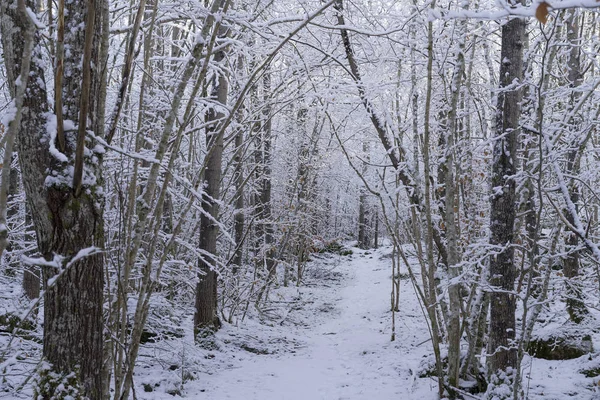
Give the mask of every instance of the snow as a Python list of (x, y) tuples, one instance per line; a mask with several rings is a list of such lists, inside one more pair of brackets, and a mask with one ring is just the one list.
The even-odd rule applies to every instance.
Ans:
[[(391, 343), (390, 282), (391, 273), (390, 246), (377, 250), (365, 251), (355, 248), (351, 257), (313, 255), (314, 261), (308, 264), (304, 286), (272, 289), (271, 302), (260, 318), (254, 313), (238, 325), (226, 324), (216, 334), (216, 350), (203, 350), (192, 344), (191, 331), (183, 339), (168, 340), (145, 346), (136, 370), (136, 394), (139, 399), (171, 399), (174, 392), (186, 398), (202, 400), (253, 399), (268, 400), (395, 399), (420, 400), (437, 399), (437, 383), (434, 378), (419, 378), (419, 373), (433, 361), (433, 354), (426, 324), (416, 296), (409, 279), (401, 279), (400, 312), (396, 313), (396, 340)], [(595, 381), (577, 372), (588, 355), (579, 359), (563, 361), (547, 361), (526, 356), (523, 364), (524, 388), (530, 399), (561, 399), (588, 400), (592, 398)], [(191, 317), (184, 326), (191, 326)]]
[[(434, 13), (430, 11), (430, 16), (434, 16), (439, 19), (461, 19), (465, 18), (469, 19), (498, 20), (511, 16), (522, 17), (535, 17), (537, 8), (541, 2), (534, 2), (531, 6), (516, 5), (512, 5), (508, 8), (502, 1), (501, 5), (502, 9), (486, 9), (474, 11), (464, 9), (458, 10), (444, 10), (436, 9)], [(565, 0), (558, 2), (554, 1), (548, 8), (551, 12), (557, 10), (574, 8), (593, 9), (600, 7), (600, 4), (595, 0)]]
[[(337, 268), (346, 276), (345, 286), (331, 290), (323, 287), (319, 290), (323, 304), (333, 306), (325, 321), (306, 321), (309, 326), (301, 328), (297, 335), (304, 338), (304, 347), (296, 353), (282, 355), (278, 357), (248, 357), (235, 368), (224, 371), (211, 378), (203, 399), (238, 399), (242, 398), (299, 400), (308, 399), (388, 399), (415, 396), (423, 399), (436, 398), (436, 387), (421, 388), (415, 393), (411, 384), (412, 378), (408, 370), (415, 371), (420, 361), (420, 357), (406, 357), (401, 349), (409, 343), (423, 340), (411, 329), (403, 329), (397, 342), (390, 342), (389, 281), (389, 259), (382, 262), (376, 259), (381, 254), (377, 252), (369, 256), (363, 254), (349, 262), (344, 260)], [(419, 312), (414, 309), (409, 309), (411, 316)], [(373, 259), (379, 262), (369, 264)], [(298, 292), (306, 292), (303, 287)]]
[(29, 7), (25, 7), (27, 13), (32, 22), (35, 26), (38, 29), (43, 30), (46, 28), (44, 24), (37, 18), (37, 16), (34, 11), (32, 11)]
[(3, 111), (2, 115), (0, 118), (0, 123), (6, 127), (15, 119), (17, 113), (17, 109), (15, 105), (14, 100), (11, 100), (6, 106), (6, 107)]
[[(246, 320), (234, 324), (227, 323), (216, 333), (215, 348), (207, 349), (194, 344), (191, 331), (192, 319), (185, 305), (175, 312), (189, 315), (182, 322), (168, 312), (170, 305), (153, 298), (152, 310), (166, 330), (185, 332), (182, 338), (166, 338), (142, 345), (135, 373), (136, 398), (161, 400), (181, 397), (202, 400), (307, 400), (410, 399), (419, 400), (437, 399), (437, 383), (434, 378), (420, 378), (419, 373), (433, 361), (432, 348), (422, 311), (409, 279), (401, 279), (400, 312), (396, 312), (396, 341), (390, 341), (392, 331), (390, 307), (391, 247), (385, 246), (377, 250), (366, 251), (354, 248), (351, 256), (312, 254), (305, 273), (305, 280), (300, 287), (276, 287), (271, 290), (269, 302), (258, 313), (251, 304)], [(578, 359), (562, 361), (547, 361), (526, 356), (523, 363), (523, 388), (529, 399), (558, 399), (587, 400), (595, 398), (598, 378), (587, 378), (579, 372), (582, 367), (595, 367), (599, 362), (586, 355)], [(27, 367), (11, 356), (2, 365), (10, 370)], [(83, 257), (95, 253), (99, 249), (87, 248), (76, 256)], [(506, 389), (500, 382), (493, 393), (497, 394)], [(17, 351), (24, 344), (20, 342), (13, 345)], [(21, 394), (26, 397), (30, 393), (27, 388)], [(408, 272), (402, 268), (401, 277)], [(413, 256), (409, 261), (416, 264)]]
[[(423, 343), (428, 337), (424, 321), (408, 280), (402, 281), (401, 297), (402, 311), (396, 315), (398, 325), (396, 341), (391, 342), (390, 284), (391, 260), (382, 256), (391, 249), (369, 252), (354, 248), (352, 257), (332, 256), (317, 260), (307, 270), (306, 286), (275, 289), (270, 296), (277, 304), (294, 304), (288, 310), (279, 309), (273, 320), (261, 323), (253, 319), (247, 320), (237, 326), (226, 324), (217, 334), (219, 350), (193, 355), (189, 342), (185, 347), (186, 356), (202, 364), (196, 379), (185, 383), (182, 393), (188, 398), (217, 400), (232, 399), (369, 399), (419, 398), (424, 400), (437, 398), (437, 385), (430, 378), (420, 379), (415, 377), (424, 357), (430, 353), (428, 345)], [(173, 397), (161, 391), (166, 390), (164, 374), (139, 368), (136, 392), (140, 399), (167, 399)], [(144, 392), (144, 384), (155, 387), (154, 392)], [(258, 349), (258, 355), (244, 349)], [(148, 353), (156, 354), (155, 350), (147, 349)]]
[[(61, 162), (68, 162), (67, 156), (59, 151), (56, 147), (57, 127), (57, 122), (56, 115), (52, 113), (47, 113), (47, 119), (46, 128), (49, 139), (48, 143), (49, 145), (49, 151), (51, 155)], [(66, 131), (74, 128), (72, 122), (68, 120), (63, 120), (63, 129)]]

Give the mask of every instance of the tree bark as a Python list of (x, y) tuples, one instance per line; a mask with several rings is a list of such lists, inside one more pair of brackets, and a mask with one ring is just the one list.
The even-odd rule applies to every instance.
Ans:
[(243, 257), (243, 247), (245, 223), (244, 204), (244, 176), (243, 169), (244, 165), (243, 160), (243, 143), (244, 137), (242, 128), (239, 128), (235, 136), (234, 175), (234, 179), (236, 188), (235, 199), (234, 231), (235, 245), (234, 255), (232, 259), (232, 263), (234, 266), (232, 272), (236, 274), (240, 266), (241, 268)]
[[(76, 393), (94, 399), (102, 399), (103, 324), (102, 319), (103, 289), (103, 255), (98, 252), (84, 256), (81, 250), (104, 247), (102, 197), (99, 188), (102, 182), (100, 174), (101, 155), (94, 153), (83, 161), (86, 169), (81, 196), (75, 196), (67, 171), (74, 167), (75, 134), (72, 130), (65, 132), (67, 145), (64, 153), (57, 152), (53, 138), (47, 134), (47, 117), (49, 109), (40, 52), (40, 40), (36, 33), (29, 83), (24, 102), (25, 106), (17, 142), (24, 186), (36, 233), (40, 252), (46, 260), (56, 262), (56, 267), (43, 267), (43, 282), (55, 278), (45, 293), (44, 312), (44, 340), (43, 353), (45, 361), (41, 369), (36, 391), (41, 398), (50, 398), (57, 395), (60, 387), (66, 393)], [(82, 60), (85, 38), (84, 29), (88, 7), (87, 2), (70, 2), (65, 7), (65, 44), (70, 50), (64, 57), (65, 80), (62, 89), (64, 119), (78, 121), (80, 98), (85, 95), (89, 100), (88, 130), (104, 125), (98, 118), (104, 105), (93, 90), (82, 92)], [(14, 14), (14, 0), (1, 3), (0, 10), (2, 21), (2, 35), (6, 65), (10, 76), (18, 71), (23, 41), (20, 34), (24, 21)], [(92, 33), (93, 37), (90, 78), (92, 88), (101, 87), (102, 74), (99, 70), (105, 63), (100, 57), (99, 42), (105, 28), (99, 21)], [(98, 0), (95, 14), (88, 16), (102, 22), (104, 0)], [(69, 261), (78, 254), (82, 257), (68, 265)], [(75, 373), (68, 379), (61, 379), (69, 373)], [(35, 9), (33, 2), (28, 1), (30, 8)]]
[[(219, 134), (220, 121), (226, 116), (222, 110), (217, 109), (213, 106), (208, 112), (206, 119), (207, 123), (206, 133), (207, 149), (209, 158), (206, 164), (204, 179), (206, 184), (203, 196), (202, 206), (203, 210), (200, 225), (200, 242), (199, 247), (202, 255), (199, 261), (199, 268), (201, 272), (196, 290), (196, 297), (194, 323), (194, 331), (197, 338), (205, 334), (209, 331), (217, 331), (221, 325), (217, 312), (217, 273), (215, 269), (217, 265), (217, 237), (219, 229), (218, 220), (219, 206), (217, 202), (220, 197), (220, 188), (223, 148), (223, 135)], [(220, 73), (215, 79), (212, 96), (218, 104), (225, 105), (227, 101), (228, 87), (227, 77)], [(219, 63), (225, 60), (224, 50), (215, 53), (214, 62)]]
[[(362, 249), (368, 249), (370, 246), (370, 239), (368, 231), (369, 226), (368, 225), (369, 220), (368, 216), (369, 212), (367, 200), (367, 194), (365, 189), (361, 187), (359, 198), (359, 207), (358, 230), (358, 247)], [(365, 157), (365, 161), (363, 163), (361, 173), (365, 176), (367, 172), (367, 162), (369, 158), (369, 146), (367, 141), (363, 139), (363, 157)]]
[(511, 370), (517, 365), (517, 354), (513, 341), (515, 337), (515, 315), (516, 299), (513, 293), (516, 271), (513, 246), (514, 228), (516, 213), (514, 176), (516, 172), (520, 111), (520, 104), (523, 90), (519, 87), (523, 78), (523, 50), (526, 21), (515, 17), (502, 27), (500, 75), (500, 90), (498, 95), (496, 115), (496, 128), (493, 155), (492, 174), (492, 188), (490, 222), (490, 243), (498, 253), (490, 257), (490, 282), (493, 288), (490, 299), (489, 373), (499, 378), (505, 374), (509, 384), (514, 384)]
[(461, 336), (460, 311), (462, 307), (460, 291), (461, 286), (459, 281), (460, 271), (458, 264), (461, 260), (459, 241), (460, 234), (459, 230), (460, 216), (458, 202), (459, 189), (455, 173), (456, 169), (455, 155), (457, 144), (458, 106), (465, 68), (464, 48), (467, 31), (467, 21), (461, 21), (457, 48), (456, 61), (452, 83), (452, 93), (448, 115), (448, 125), (446, 134), (445, 163), (446, 168), (444, 185), (445, 193), (444, 215), (446, 224), (447, 254), (447, 263), (449, 283), (448, 292), (449, 301), (448, 318), (448, 377), (450, 398), (456, 398), (457, 394), (455, 388), (459, 387), (460, 357), (460, 342)]
[[(571, 320), (576, 323), (580, 323), (589, 315), (589, 311), (582, 300), (581, 286), (578, 280), (579, 275), (580, 255), (578, 250), (579, 236), (573, 232), (567, 232), (565, 238), (565, 246), (568, 253), (564, 260), (564, 275), (567, 280), (567, 297), (566, 301), (567, 311)], [(568, 69), (567, 79), (569, 86), (572, 91), (569, 98), (568, 113), (572, 112), (581, 94), (577, 89), (581, 85), (583, 77), (581, 72), (580, 51), (579, 44), (580, 40), (579, 19), (578, 10), (568, 10), (567, 27), (567, 37), (570, 47), (569, 55), (567, 63)], [(581, 116), (573, 116), (568, 125), (569, 129), (576, 135), (570, 141), (570, 149), (567, 155), (566, 171), (573, 176), (579, 173), (581, 153), (585, 146), (581, 140), (579, 133), (581, 124)], [(578, 183), (575, 179), (571, 179), (568, 187), (570, 199), (575, 206), (574, 212), (578, 212), (579, 207), (580, 191)], [(564, 213), (567, 220), (571, 225), (575, 224), (574, 216), (566, 209)]]
[(263, 97), (265, 104), (263, 111), (263, 120), (260, 133), (261, 159), (262, 173), (259, 184), (260, 190), (259, 197), (261, 213), (259, 224), (261, 224), (264, 237), (262, 239), (262, 249), (264, 264), (267, 270), (269, 282), (276, 279), (276, 269), (274, 241), (274, 234), (271, 209), (271, 158), (272, 136), (272, 119), (270, 102), (271, 92), (271, 79), (270, 72), (266, 70), (263, 80)]

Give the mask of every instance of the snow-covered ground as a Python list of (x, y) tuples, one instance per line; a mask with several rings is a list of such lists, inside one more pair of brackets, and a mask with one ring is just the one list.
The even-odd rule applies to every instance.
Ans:
[[(396, 340), (392, 342), (390, 302), (391, 282), (391, 246), (372, 251), (363, 251), (354, 247), (352, 256), (318, 255), (307, 267), (305, 287), (281, 288), (271, 291), (273, 308), (265, 313), (270, 315), (259, 322), (254, 318), (247, 319), (237, 327), (226, 324), (217, 335), (218, 350), (210, 351), (200, 350), (190, 345), (181, 358), (184, 362), (175, 362), (171, 378), (165, 378), (165, 369), (140, 369), (137, 375), (137, 397), (141, 399), (164, 399), (173, 398), (165, 392), (178, 393), (189, 398), (204, 400), (259, 400), (425, 400), (437, 398), (437, 382), (432, 378), (417, 377), (424, 361), (433, 357), (425, 320), (410, 281), (406, 278), (401, 281), (400, 310), (396, 315)], [(565, 361), (549, 361), (527, 357), (524, 361), (524, 389), (529, 399), (584, 400), (599, 398), (597, 378), (586, 378), (578, 372), (587, 357)], [(189, 380), (181, 384), (185, 368), (189, 369)]]
[[(314, 299), (317, 307), (315, 319), (306, 313), (306, 326), (295, 329), (294, 334), (302, 338), (304, 347), (295, 353), (285, 353), (275, 356), (247, 357), (234, 368), (217, 373), (208, 381), (204, 399), (284, 399), (289, 400), (324, 399), (372, 399), (435, 398), (435, 387), (415, 386), (413, 377), (422, 357), (416, 352), (408, 353), (402, 350), (425, 340), (426, 332), (414, 301), (402, 302), (407, 306), (399, 317), (402, 328), (396, 342), (391, 342), (390, 289), (390, 259), (379, 261), (380, 251), (369, 254), (354, 248), (355, 258), (343, 260), (333, 267), (343, 275), (341, 286), (310, 289), (294, 289)], [(427, 346), (423, 344), (423, 355), (427, 350)], [(319, 311), (326, 315), (318, 315)]]
[[(437, 382), (432, 378), (419, 378), (418, 374), (424, 361), (431, 359), (432, 351), (425, 320), (410, 281), (406, 279), (401, 280), (400, 311), (396, 313), (396, 341), (390, 341), (392, 330), (390, 306), (391, 274), (390, 246), (366, 252), (353, 247), (351, 256), (315, 254), (307, 267), (304, 285), (300, 287), (278, 287), (271, 290), (269, 303), (259, 312), (250, 304), (247, 318), (237, 325), (225, 324), (217, 334), (215, 348), (207, 350), (193, 344), (190, 318), (180, 326), (188, 332), (186, 337), (144, 344), (139, 358), (135, 376), (135, 397), (139, 399), (172, 399), (176, 396), (202, 400), (360, 400), (425, 400), (437, 398)], [(524, 388), (529, 399), (582, 400), (600, 398), (598, 378), (587, 378), (577, 371), (588, 362), (586, 357), (565, 361), (548, 361), (526, 357), (524, 361)]]
[[(401, 311), (396, 314), (397, 328), (396, 340), (391, 342), (390, 294), (391, 290), (391, 260), (383, 255), (390, 252), (390, 247), (374, 251), (364, 251), (354, 248), (352, 256), (325, 256), (308, 265), (306, 287), (277, 288), (271, 294), (271, 299), (281, 299), (282, 308), (289, 308), (267, 322), (246, 321), (238, 327), (227, 325), (218, 333), (219, 350), (208, 352), (203, 357), (191, 356), (202, 363), (202, 368), (188, 367), (198, 371), (194, 378), (183, 385), (181, 393), (189, 398), (213, 400), (230, 399), (292, 400), (347, 399), (435, 399), (437, 394), (436, 382), (430, 379), (418, 379), (416, 373), (423, 357), (431, 352), (427, 339), (428, 335), (421, 311), (408, 280), (402, 280), (401, 299)], [(137, 374), (137, 397), (148, 399), (173, 398), (164, 392), (165, 385), (161, 384), (152, 392), (143, 392), (161, 381), (156, 371), (147, 370), (148, 375)]]

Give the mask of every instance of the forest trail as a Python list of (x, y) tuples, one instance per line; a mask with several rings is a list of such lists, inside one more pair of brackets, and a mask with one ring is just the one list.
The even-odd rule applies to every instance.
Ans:
[(296, 400), (421, 399), (436, 398), (435, 382), (431, 381), (430, 387), (415, 387), (415, 371), (428, 348), (427, 344), (423, 344), (420, 351), (415, 351), (416, 344), (424, 342), (428, 337), (413, 290), (408, 280), (402, 280), (401, 299), (401, 313), (397, 314), (397, 340), (391, 343), (390, 285), (391, 260), (383, 255), (390, 252), (390, 247), (370, 252), (355, 249), (351, 259), (345, 258), (334, 267), (343, 276), (341, 284), (334, 288), (317, 288), (312, 292), (317, 310), (333, 304), (333, 309), (328, 311), (329, 317), (324, 322), (316, 314), (314, 319), (305, 321), (307, 326), (296, 328), (305, 345), (295, 353), (287, 352), (275, 355), (252, 356), (244, 360), (234, 368), (221, 371), (206, 378), (208, 388), (196, 398), (215, 400), (228, 399)]

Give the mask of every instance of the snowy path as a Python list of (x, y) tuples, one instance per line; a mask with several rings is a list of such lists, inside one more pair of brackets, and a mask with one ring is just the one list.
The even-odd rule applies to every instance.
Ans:
[[(274, 289), (271, 294), (273, 314), (260, 323), (255, 314), (238, 327), (227, 324), (217, 334), (219, 349), (212, 352), (195, 346), (191, 337), (182, 340), (166, 341), (147, 346), (136, 374), (136, 391), (138, 399), (159, 400), (172, 399), (175, 393), (189, 399), (208, 400), (432, 400), (437, 398), (437, 384), (432, 378), (417, 378), (416, 374), (424, 360), (432, 361), (432, 352), (425, 320), (409, 279), (401, 279), (400, 312), (396, 314), (396, 340), (391, 342), (390, 288), (391, 272), (390, 247), (370, 252), (354, 249), (352, 257), (324, 256), (309, 265), (305, 286)], [(524, 382), (529, 399), (560, 400), (567, 398), (574, 400), (600, 399), (598, 378), (586, 378), (577, 371), (588, 357), (563, 361), (550, 361), (526, 357), (524, 361)], [(192, 371), (193, 379), (183, 379), (184, 371)]]
[[(317, 300), (334, 305), (335, 309), (328, 321), (318, 324), (318, 319), (307, 322), (310, 326), (296, 333), (304, 336), (305, 347), (295, 353), (249, 357), (233, 368), (209, 376), (205, 391), (194, 398), (217, 400), (225, 399), (302, 400), (373, 399), (377, 400), (398, 399), (422, 399), (435, 398), (435, 388), (431, 382), (431, 388), (414, 388), (412, 372), (418, 365), (422, 354), (412, 353), (407, 359), (407, 347), (426, 340), (425, 326), (411, 326), (408, 322), (421, 320), (418, 309), (403, 309), (403, 314), (409, 316), (397, 324), (397, 342), (390, 342), (390, 315), (389, 311), (390, 281), (390, 259), (379, 259), (382, 253), (378, 251), (365, 255), (359, 250), (354, 249), (355, 253), (351, 260), (344, 261), (336, 268), (346, 276), (342, 286), (332, 290), (323, 291), (323, 297), (331, 297)], [(403, 281), (402, 296), (414, 296), (408, 281)], [(416, 306), (416, 302), (412, 299), (406, 302), (410, 307)]]

